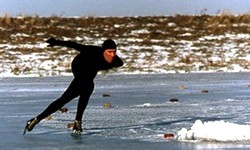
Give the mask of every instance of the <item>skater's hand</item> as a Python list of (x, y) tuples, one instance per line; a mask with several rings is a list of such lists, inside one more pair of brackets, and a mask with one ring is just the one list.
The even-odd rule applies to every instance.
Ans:
[(45, 42), (49, 43), (48, 47), (52, 47), (56, 45), (56, 41), (58, 41), (56, 39), (52, 37), (52, 38), (49, 39)]

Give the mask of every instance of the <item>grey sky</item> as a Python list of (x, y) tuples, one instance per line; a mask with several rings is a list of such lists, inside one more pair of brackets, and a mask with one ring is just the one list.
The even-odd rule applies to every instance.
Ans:
[(19, 15), (30, 15), (49, 16), (53, 15), (64, 16), (138, 16), (163, 15), (186, 14), (200, 14), (202, 10), (207, 9), (206, 13), (210, 14), (214, 14), (220, 11), (227, 10), (234, 14), (241, 14), (245, 13), (250, 14), (250, 0), (0, 0), (0, 16), (7, 14), (14, 16)]

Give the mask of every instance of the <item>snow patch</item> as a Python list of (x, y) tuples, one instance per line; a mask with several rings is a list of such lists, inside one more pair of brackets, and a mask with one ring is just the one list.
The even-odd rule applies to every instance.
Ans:
[(197, 120), (193, 125), (190, 130), (183, 128), (179, 131), (178, 130), (177, 139), (181, 141), (201, 141), (228, 142), (248, 141), (250, 141), (250, 126), (248, 125), (243, 125), (232, 123), (227, 122), (222, 120), (220, 121), (214, 121), (202, 122), (201, 120)]

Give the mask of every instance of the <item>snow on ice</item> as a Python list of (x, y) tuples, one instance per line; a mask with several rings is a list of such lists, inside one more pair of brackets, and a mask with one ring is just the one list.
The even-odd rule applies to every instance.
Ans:
[(248, 125), (243, 125), (232, 123), (227, 122), (222, 120), (220, 121), (214, 121), (202, 122), (201, 120), (197, 120), (193, 125), (190, 130), (183, 128), (179, 131), (178, 130), (177, 139), (181, 141), (198, 141), (217, 142), (231, 142), (246, 141), (250, 141), (250, 126)]

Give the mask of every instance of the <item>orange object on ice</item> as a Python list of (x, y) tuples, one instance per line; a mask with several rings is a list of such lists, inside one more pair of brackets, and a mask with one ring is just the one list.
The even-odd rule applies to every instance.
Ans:
[(164, 138), (174, 138), (174, 134), (170, 133), (166, 133), (168, 134), (164, 134)]
[(73, 128), (74, 124), (75, 123), (68, 123), (67, 126), (67, 128)]

